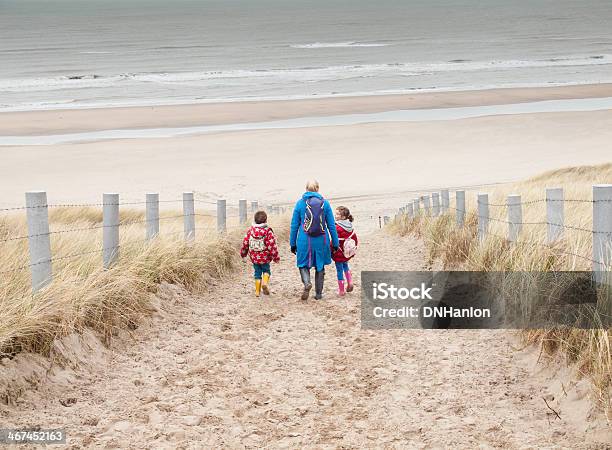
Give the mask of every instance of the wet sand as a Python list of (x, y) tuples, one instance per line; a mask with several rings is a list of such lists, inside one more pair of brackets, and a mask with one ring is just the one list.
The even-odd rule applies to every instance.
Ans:
[(12, 112), (0, 113), (0, 136), (59, 134), (107, 130), (147, 128), (182, 127), (279, 120), (303, 117), (382, 112), (396, 110), (442, 108), (495, 105), (550, 100), (608, 97), (612, 96), (612, 84), (599, 84), (537, 88), (514, 88), (468, 91), (430, 92), (395, 95), (383, 95), (294, 100), (212, 103), (156, 106)]

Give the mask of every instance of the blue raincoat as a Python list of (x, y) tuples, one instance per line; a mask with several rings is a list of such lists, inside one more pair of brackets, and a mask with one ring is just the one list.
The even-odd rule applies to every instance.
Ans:
[(306, 200), (312, 197), (323, 198), (318, 192), (306, 192), (294, 207), (291, 225), (290, 240), (290, 246), (297, 246), (297, 267), (305, 267), (310, 268), (315, 267), (317, 271), (323, 270), (325, 265), (331, 264), (330, 236), (331, 234), (331, 242), (334, 247), (339, 246), (338, 238), (333, 211), (328, 201), (324, 200), (324, 211), (326, 232), (324, 235), (314, 237), (310, 236), (304, 231), (303, 226), (306, 210)]

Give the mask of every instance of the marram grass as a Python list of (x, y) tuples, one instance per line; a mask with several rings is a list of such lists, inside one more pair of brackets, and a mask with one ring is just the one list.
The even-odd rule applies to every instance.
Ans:
[[(522, 202), (528, 202), (523, 208), (522, 222), (546, 222), (545, 202), (539, 200), (545, 199), (545, 187), (562, 187), (564, 191), (565, 224), (574, 228), (564, 229), (563, 238), (553, 245), (546, 245), (546, 225), (523, 225), (518, 244), (510, 244), (506, 239), (509, 224), (493, 220), (507, 220), (507, 209), (502, 206), (490, 206), (489, 211), (492, 219), (489, 225), (490, 236), (483, 242), (479, 244), (477, 232), (476, 192), (466, 192), (466, 209), (465, 226), (456, 227), (454, 204), (452, 198), (449, 213), (436, 218), (421, 217), (416, 219), (401, 217), (389, 224), (387, 228), (390, 233), (402, 235), (411, 234), (425, 239), (431, 261), (438, 258), (446, 269), (489, 271), (588, 271), (592, 269), (592, 234), (587, 231), (592, 229), (592, 185), (612, 183), (612, 163), (603, 165), (575, 167), (550, 171), (521, 182), (501, 185), (489, 191), (489, 204), (504, 205), (509, 194), (520, 194)], [(576, 366), (580, 375), (587, 376), (592, 380), (596, 399), (612, 421), (612, 352), (611, 348), (612, 330), (554, 329), (525, 331), (520, 335), (526, 344), (539, 344), (546, 355), (561, 354), (566, 356), (567, 362)]]
[[(0, 352), (0, 356), (10, 356), (23, 351), (47, 354), (54, 339), (89, 328), (97, 332), (108, 342), (121, 329), (131, 328), (152, 311), (151, 297), (162, 282), (180, 284), (195, 294), (209, 286), (211, 281), (230, 273), (238, 261), (237, 247), (247, 226), (238, 226), (233, 219), (228, 222), (229, 233), (222, 235), (216, 234), (214, 217), (197, 218), (196, 239), (190, 243), (184, 242), (182, 218), (160, 220), (161, 235), (149, 243), (144, 241), (145, 234), (144, 213), (139, 210), (121, 210), (120, 256), (116, 265), (109, 270), (102, 269), (102, 246), (101, 211), (94, 208), (49, 208), (50, 232), (87, 228), (93, 229), (51, 235), (52, 257), (72, 256), (53, 262), (53, 283), (32, 296), (29, 269), (17, 270), (29, 264), (27, 238), (0, 243)], [(25, 214), (0, 214), (0, 241), (27, 236)], [(180, 216), (180, 212), (162, 212), (161, 217)]]

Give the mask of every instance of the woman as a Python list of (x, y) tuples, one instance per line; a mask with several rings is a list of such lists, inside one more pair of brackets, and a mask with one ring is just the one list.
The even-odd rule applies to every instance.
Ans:
[(307, 301), (312, 285), (310, 279), (310, 269), (315, 267), (315, 299), (321, 299), (323, 290), (325, 270), (325, 266), (331, 263), (330, 241), (334, 250), (338, 249), (339, 244), (333, 211), (328, 201), (319, 194), (319, 185), (317, 181), (313, 180), (307, 183), (305, 192), (300, 200), (298, 200), (294, 208), (291, 225), (290, 240), (291, 252), (297, 255), (297, 264), (304, 287), (301, 299)]

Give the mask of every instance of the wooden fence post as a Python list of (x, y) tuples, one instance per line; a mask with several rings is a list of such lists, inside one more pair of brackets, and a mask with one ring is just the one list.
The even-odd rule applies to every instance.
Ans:
[(450, 203), (450, 199), (449, 190), (444, 188), (441, 192), (441, 201), (442, 213), (446, 214), (449, 210)]
[(439, 216), (440, 212), (440, 194), (436, 192), (435, 192), (431, 194), (432, 196), (432, 206), (433, 216), (435, 217)]
[(42, 191), (26, 192), (26, 210), (28, 234), (32, 291), (37, 292), (52, 281), (52, 264), (49, 228), (47, 196), (46, 192)]
[(151, 240), (156, 237), (159, 233), (160, 228), (159, 223), (159, 194), (155, 193), (146, 193), (146, 239)]
[(413, 204), (412, 203), (408, 203), (405, 208), (406, 208), (406, 214), (408, 218), (412, 219), (414, 216)]
[(191, 241), (195, 239), (195, 215), (194, 196), (194, 192), (183, 192), (183, 204), (184, 226), (184, 235), (186, 241)]
[(430, 203), (430, 196), (428, 195), (424, 195), (423, 197), (422, 195), (424, 209), (425, 215), (428, 216), (430, 215), (430, 208), (431, 210)]
[(103, 266), (107, 269), (111, 267), (117, 260), (119, 256), (119, 226), (120, 222), (119, 213), (119, 194), (115, 193), (105, 193), (103, 196)]
[(508, 231), (508, 240), (513, 243), (517, 242), (520, 233), (522, 228), (522, 214), (521, 195), (508, 195), (507, 200), (507, 209), (509, 226)]
[(489, 213), (488, 194), (484, 193), (479, 193), (477, 197), (478, 219), (478, 233), (479, 241), (482, 242), (484, 241), (487, 235), (488, 231), (489, 217)]
[(553, 243), (562, 238), (564, 229), (564, 192), (562, 188), (546, 188), (546, 206), (547, 228), (547, 239), (548, 243)]
[(466, 212), (465, 195), (465, 191), (460, 190), (455, 192), (456, 214), (456, 222), (459, 227), (461, 227), (464, 225)]
[(239, 223), (244, 225), (247, 221), (247, 200), (245, 199), (240, 199), (239, 202)]
[(217, 231), (220, 233), (225, 233), (227, 229), (226, 222), (226, 199), (217, 199)]
[(612, 184), (593, 185), (593, 268), (595, 281), (599, 283), (604, 283), (612, 285), (612, 275), (608, 272), (612, 267)]

